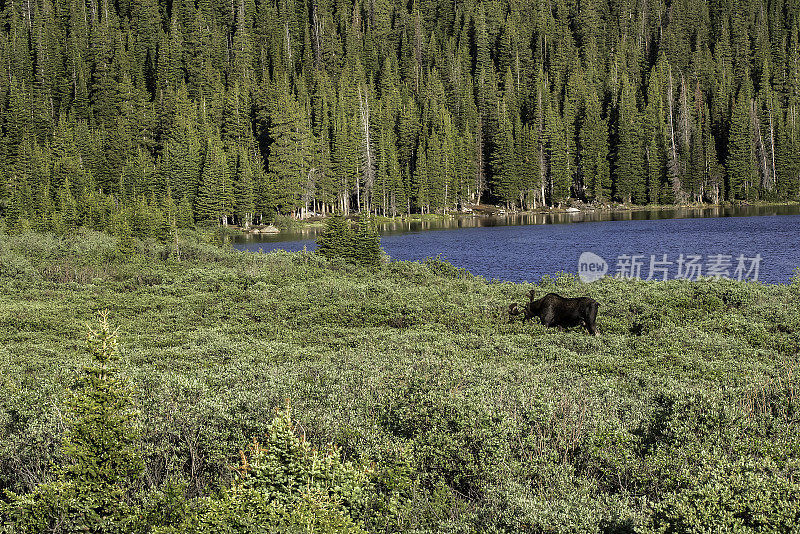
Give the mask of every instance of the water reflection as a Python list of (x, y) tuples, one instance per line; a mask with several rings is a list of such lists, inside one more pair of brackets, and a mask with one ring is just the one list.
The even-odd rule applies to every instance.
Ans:
[[(392, 221), (379, 224), (378, 229), (381, 235), (387, 236), (436, 230), (506, 226), (565, 224), (588, 222), (657, 220), (666, 219), (738, 217), (800, 214), (800, 205), (783, 205), (779, 206), (727, 206), (705, 207), (683, 207), (655, 210), (646, 209), (618, 211), (595, 210), (591, 211), (511, 214), (488, 215), (464, 215), (423, 220), (417, 219)], [(237, 243), (252, 245), (256, 243), (275, 243), (289, 241), (314, 240), (323, 229), (322, 225), (285, 230), (278, 234), (246, 234), (236, 239)]]
[[(395, 260), (419, 260), (440, 254), (453, 264), (483, 277), (518, 282), (531, 281), (560, 271), (576, 273), (579, 257), (584, 252), (591, 252), (608, 262), (610, 273), (616, 268), (619, 258), (637, 255), (646, 269), (654, 257), (674, 264), (682, 254), (700, 256), (704, 261), (723, 254), (732, 260), (742, 255), (747, 258), (762, 257), (758, 279), (770, 283), (787, 283), (800, 262), (800, 241), (796, 238), (800, 224), (800, 206), (698, 209), (686, 208), (652, 211), (560, 213), (505, 215), (490, 217), (463, 216), (453, 219), (399, 221), (382, 225), (381, 247)], [(270, 236), (256, 236), (252, 240), (236, 244), (237, 248), (255, 251), (281, 249), (292, 251), (315, 248), (314, 236), (322, 230), (321, 226)], [(758, 217), (751, 215), (776, 215)]]

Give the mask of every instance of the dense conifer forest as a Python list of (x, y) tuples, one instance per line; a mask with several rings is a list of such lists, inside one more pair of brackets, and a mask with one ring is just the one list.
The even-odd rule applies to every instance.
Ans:
[(559, 205), (574, 200), (641, 204), (796, 199), (800, 194), (800, 2), (793, 0), (758, 1), (566, 0), (438, 1), (349, 0), (3, 0), (0, 36), (0, 102), (2, 113), (0, 212), (10, 227), (63, 231), (80, 225), (125, 234), (164, 236), (172, 229), (202, 223), (244, 225), (269, 221), (277, 215), (360, 211), (389, 216), (407, 213), (446, 213), (476, 203), (495, 203), (514, 209)]

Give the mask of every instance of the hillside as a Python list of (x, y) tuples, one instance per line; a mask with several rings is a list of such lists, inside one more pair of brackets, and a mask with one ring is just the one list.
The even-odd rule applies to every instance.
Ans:
[(447, 212), (486, 202), (524, 210), (573, 202), (647, 204), (797, 199), (800, 194), (800, 57), (798, 3), (791, 1), (542, 1), (246, 0), (118, 0), (26, 0), (4, 3), (0, 12), (0, 213), (14, 227), (62, 231), (81, 226), (148, 237), (155, 226), (268, 222), (277, 215), (362, 211), (383, 215)]

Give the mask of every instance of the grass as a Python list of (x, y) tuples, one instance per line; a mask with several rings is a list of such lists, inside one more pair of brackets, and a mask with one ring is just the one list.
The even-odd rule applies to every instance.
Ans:
[[(122, 372), (132, 381), (146, 467), (139, 491), (151, 491), (176, 478), (187, 482), (186, 498), (209, 494), (228, 483), (240, 449), (267, 429), (277, 407), (291, 399), (299, 430), (317, 447), (334, 441), (348, 460), (379, 465), (387, 481), (409, 467), (398, 505), (381, 521), (367, 520), (368, 530), (419, 531), (650, 532), (681, 524), (731, 527), (742, 517), (746, 528), (779, 530), (780, 508), (799, 515), (800, 426), (797, 367), (800, 350), (800, 284), (778, 285), (722, 280), (651, 282), (606, 279), (587, 285), (569, 276), (547, 277), (534, 286), (483, 280), (434, 259), (426, 263), (394, 262), (372, 272), (307, 253), (252, 254), (222, 250), (187, 236), (180, 263), (163, 245), (141, 243), (134, 259), (119, 258), (112, 237), (86, 232), (70, 238), (31, 234), (0, 238), (0, 487), (23, 493), (51, 476), (63, 430), (62, 407), (86, 360), (85, 329), (98, 310), (109, 309), (120, 339)], [(529, 289), (571, 296), (588, 295), (601, 302), (597, 338), (576, 327), (566, 331), (510, 321), (505, 311), (510, 301), (522, 302)], [(717, 484), (737, 488), (750, 476), (760, 481), (745, 499), (706, 489)], [(387, 321), (405, 312), (409, 328), (390, 328)], [(728, 524), (720, 517), (720, 506), (734, 515)]]

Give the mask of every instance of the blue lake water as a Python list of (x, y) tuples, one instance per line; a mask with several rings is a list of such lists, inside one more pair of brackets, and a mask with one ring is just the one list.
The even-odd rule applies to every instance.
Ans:
[[(676, 211), (617, 214), (598, 214), (597, 218), (627, 218), (631, 220), (593, 220), (590, 214), (498, 218), (472, 217), (454, 221), (406, 223), (382, 228), (381, 246), (393, 260), (419, 260), (440, 255), (453, 264), (483, 277), (517, 282), (538, 281), (541, 276), (560, 272), (578, 273), (578, 260), (583, 252), (591, 252), (606, 260), (610, 275), (618, 273), (643, 278), (674, 279), (680, 270), (691, 279), (698, 272), (687, 268), (691, 262), (706, 276), (715, 270), (731, 278), (753, 279), (758, 265), (757, 280), (771, 283), (787, 283), (800, 264), (800, 208), (795, 206), (769, 209), (761, 208), (742, 211), (709, 212), (705, 210), (689, 213)], [(251, 237), (234, 245), (238, 248), (258, 251), (315, 249), (316, 228), (300, 232)]]

